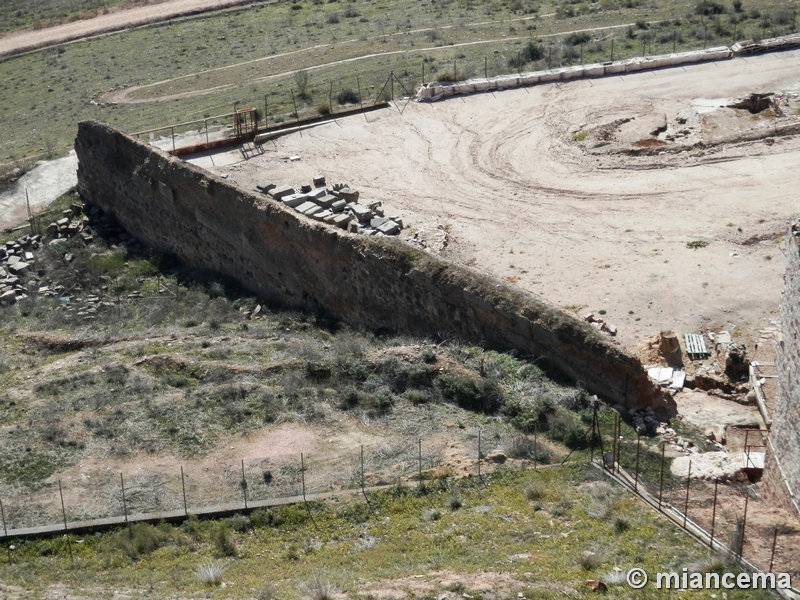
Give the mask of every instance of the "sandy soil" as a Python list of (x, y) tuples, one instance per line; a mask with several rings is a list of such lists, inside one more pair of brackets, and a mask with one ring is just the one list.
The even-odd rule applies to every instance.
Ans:
[(76, 21), (44, 29), (34, 30), (29, 29), (12, 32), (0, 38), (0, 56), (12, 53), (44, 47), (51, 45), (135, 26), (171, 19), (190, 13), (212, 10), (245, 3), (241, 0), (168, 0), (163, 3), (137, 7), (112, 12), (89, 19)]
[[(799, 180), (792, 167), (800, 157), (800, 139), (788, 138), (736, 144), (659, 156), (591, 155), (572, 139), (572, 132), (629, 117), (645, 119), (655, 114), (673, 116), (700, 98), (739, 97), (755, 92), (799, 89), (800, 52), (787, 52), (724, 62), (472, 96), (433, 104), (408, 103), (404, 112), (389, 110), (336, 122), (265, 144), (265, 153), (240, 164), (218, 168), (249, 190), (259, 179), (300, 185), (317, 173), (326, 173), (329, 182), (345, 181), (361, 191), (364, 198), (382, 200), (390, 213), (401, 213), (410, 233), (444, 226), (450, 235), (445, 256), (504, 278), (554, 304), (577, 311), (607, 310), (605, 318), (620, 327), (619, 339), (632, 350), (637, 339), (665, 328), (679, 333), (724, 328), (747, 340), (777, 312), (785, 264), (777, 242), (787, 217), (798, 207), (791, 195)], [(694, 240), (709, 241), (708, 247), (692, 250), (685, 245)], [(288, 155), (299, 155), (303, 160), (286, 162)]]

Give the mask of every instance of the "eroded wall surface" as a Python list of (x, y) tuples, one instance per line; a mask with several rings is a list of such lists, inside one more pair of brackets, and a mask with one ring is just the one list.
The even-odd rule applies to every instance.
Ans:
[(650, 406), (662, 418), (676, 414), (674, 401), (647, 378), (639, 360), (582, 322), (502, 282), (419, 251), (399, 241), (350, 234), (308, 219), (265, 197), (249, 193), (205, 171), (97, 122), (82, 122), (75, 145), (79, 160), (78, 191), (85, 200), (112, 212), (124, 227), (148, 246), (177, 255), (187, 263), (233, 277), (256, 294), (280, 305), (322, 311), (356, 327), (403, 332), (429, 338), (453, 338), (501, 350), (516, 349), (535, 358), (609, 401), (633, 407)]
[(800, 512), (800, 219), (794, 219), (790, 225), (785, 244), (785, 253), (787, 257), (787, 268), (785, 276), (785, 287), (781, 304), (782, 339), (777, 348), (777, 362), (779, 378), (779, 390), (768, 444), (765, 473), (765, 486), (770, 494), (788, 507)]

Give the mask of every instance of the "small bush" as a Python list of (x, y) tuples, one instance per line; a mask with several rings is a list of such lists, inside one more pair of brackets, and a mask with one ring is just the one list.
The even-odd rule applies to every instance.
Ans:
[(572, 135), (572, 141), (576, 142), (576, 143), (584, 141), (588, 136), (590, 132), (583, 130)]
[(531, 483), (526, 486), (524, 491), (526, 499), (530, 501), (542, 500), (546, 494), (546, 490), (540, 485), (536, 483)]
[(308, 600), (334, 600), (337, 590), (325, 577), (319, 574), (315, 574), (309, 581), (304, 582), (299, 586), (300, 590)]
[(195, 572), (196, 577), (205, 585), (212, 586), (216, 586), (220, 584), (222, 580), (222, 575), (225, 569), (225, 565), (218, 562), (210, 562), (198, 566)]
[(428, 364), (434, 364), (437, 360), (437, 355), (433, 350), (428, 348), (422, 352), (421, 357), (424, 362)]
[(534, 42), (529, 42), (523, 50), (521, 54), (522, 58), (527, 62), (534, 62), (540, 60), (543, 56), (543, 51), (541, 46), (533, 43)]
[(617, 534), (621, 534), (629, 530), (631, 526), (630, 522), (626, 518), (622, 517), (617, 517), (614, 522), (614, 529)]
[(329, 24), (336, 24), (340, 22), (339, 12), (330, 12), (326, 17), (326, 22)]
[(686, 247), (689, 249), (697, 249), (707, 247), (709, 244), (709, 242), (702, 240), (694, 240), (696, 241), (687, 242)]
[(454, 511), (460, 509), (463, 505), (463, 501), (460, 495), (455, 494), (448, 497), (448, 504), (451, 510)]
[(419, 390), (408, 390), (404, 395), (405, 398), (415, 405), (425, 404), (429, 403), (432, 399), (430, 392)]
[(438, 521), (442, 516), (440, 510), (433, 508), (435, 509), (430, 509), (426, 510), (423, 514), (423, 520), (428, 521)]
[(336, 96), (336, 100), (339, 105), (352, 104), (360, 104), (360, 97), (357, 92), (349, 88), (343, 88)]
[(317, 105), (317, 111), (320, 115), (325, 116), (330, 115), (331, 111), (329, 104), (322, 102)]
[(461, 407), (470, 410), (488, 413), (493, 413), (501, 407), (503, 399), (503, 392), (495, 381), (486, 379), (476, 380), (469, 377), (455, 374), (442, 374), (436, 378), (435, 383), (445, 399), (452, 401)]
[(244, 533), (251, 530), (253, 526), (250, 519), (245, 516), (237, 514), (227, 520), (227, 524), (235, 531), (240, 533)]
[(598, 568), (602, 563), (602, 557), (598, 553), (590, 551), (584, 551), (579, 561), (580, 566), (585, 570), (590, 571)]
[(120, 552), (133, 561), (137, 560), (174, 541), (176, 533), (168, 526), (158, 527), (148, 524), (133, 524), (128, 528), (123, 529), (103, 539), (104, 550)]
[(229, 525), (224, 522), (219, 524), (213, 529), (211, 539), (215, 551), (218, 555), (228, 557), (236, 556), (237, 552), (237, 548), (231, 539)]

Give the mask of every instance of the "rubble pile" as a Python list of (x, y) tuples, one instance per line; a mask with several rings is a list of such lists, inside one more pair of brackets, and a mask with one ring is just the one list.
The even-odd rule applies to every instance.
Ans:
[(359, 202), (359, 192), (344, 184), (336, 184), (326, 189), (325, 176), (315, 176), (312, 185), (302, 185), (299, 189), (288, 186), (278, 186), (270, 181), (256, 185), (256, 190), (310, 218), (355, 233), (371, 236), (389, 236), (398, 235), (403, 228), (402, 219), (398, 216), (385, 216), (381, 201), (376, 201), (365, 204)]
[(596, 317), (593, 313), (588, 313), (582, 319), (596, 329), (605, 333), (613, 337), (617, 335), (617, 327), (601, 318)]
[(35, 283), (34, 266), (34, 251), (40, 247), (41, 239), (39, 235), (26, 235), (19, 239), (7, 242), (0, 247), (0, 304), (7, 304), (16, 302), (27, 297), (29, 292), (28, 287), (31, 281)]

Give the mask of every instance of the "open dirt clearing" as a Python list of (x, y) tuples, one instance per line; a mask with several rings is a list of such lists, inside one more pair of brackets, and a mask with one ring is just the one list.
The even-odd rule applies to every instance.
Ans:
[(0, 56), (17, 52), (44, 47), (55, 44), (131, 27), (165, 20), (202, 11), (218, 9), (245, 3), (241, 0), (169, 0), (159, 4), (137, 7), (112, 12), (89, 19), (76, 21), (44, 29), (34, 30), (27, 29), (10, 33), (0, 38)]
[[(506, 279), (552, 303), (575, 311), (606, 311), (605, 318), (620, 328), (619, 339), (632, 350), (635, 340), (664, 328), (680, 333), (723, 327), (747, 339), (778, 310), (785, 264), (777, 244), (788, 215), (799, 207), (792, 198), (799, 176), (793, 168), (800, 156), (800, 141), (792, 136), (660, 155), (592, 154), (572, 138), (573, 133), (630, 118), (649, 124), (653, 117), (672, 119), (702, 98), (738, 98), (755, 92), (796, 91), (800, 86), (800, 52), (787, 52), (709, 64), (471, 96), (433, 104), (409, 103), (402, 114), (395, 109), (325, 125), (266, 144), (264, 153), (247, 161), (211, 170), (227, 174), (248, 190), (262, 179), (299, 185), (321, 171), (331, 183), (345, 181), (361, 191), (363, 198), (382, 200), (388, 213), (400, 213), (408, 227), (404, 235), (437, 236), (431, 250)], [(687, 248), (692, 241), (708, 242), (707, 247)], [(301, 156), (301, 160), (286, 162), (288, 155)]]

